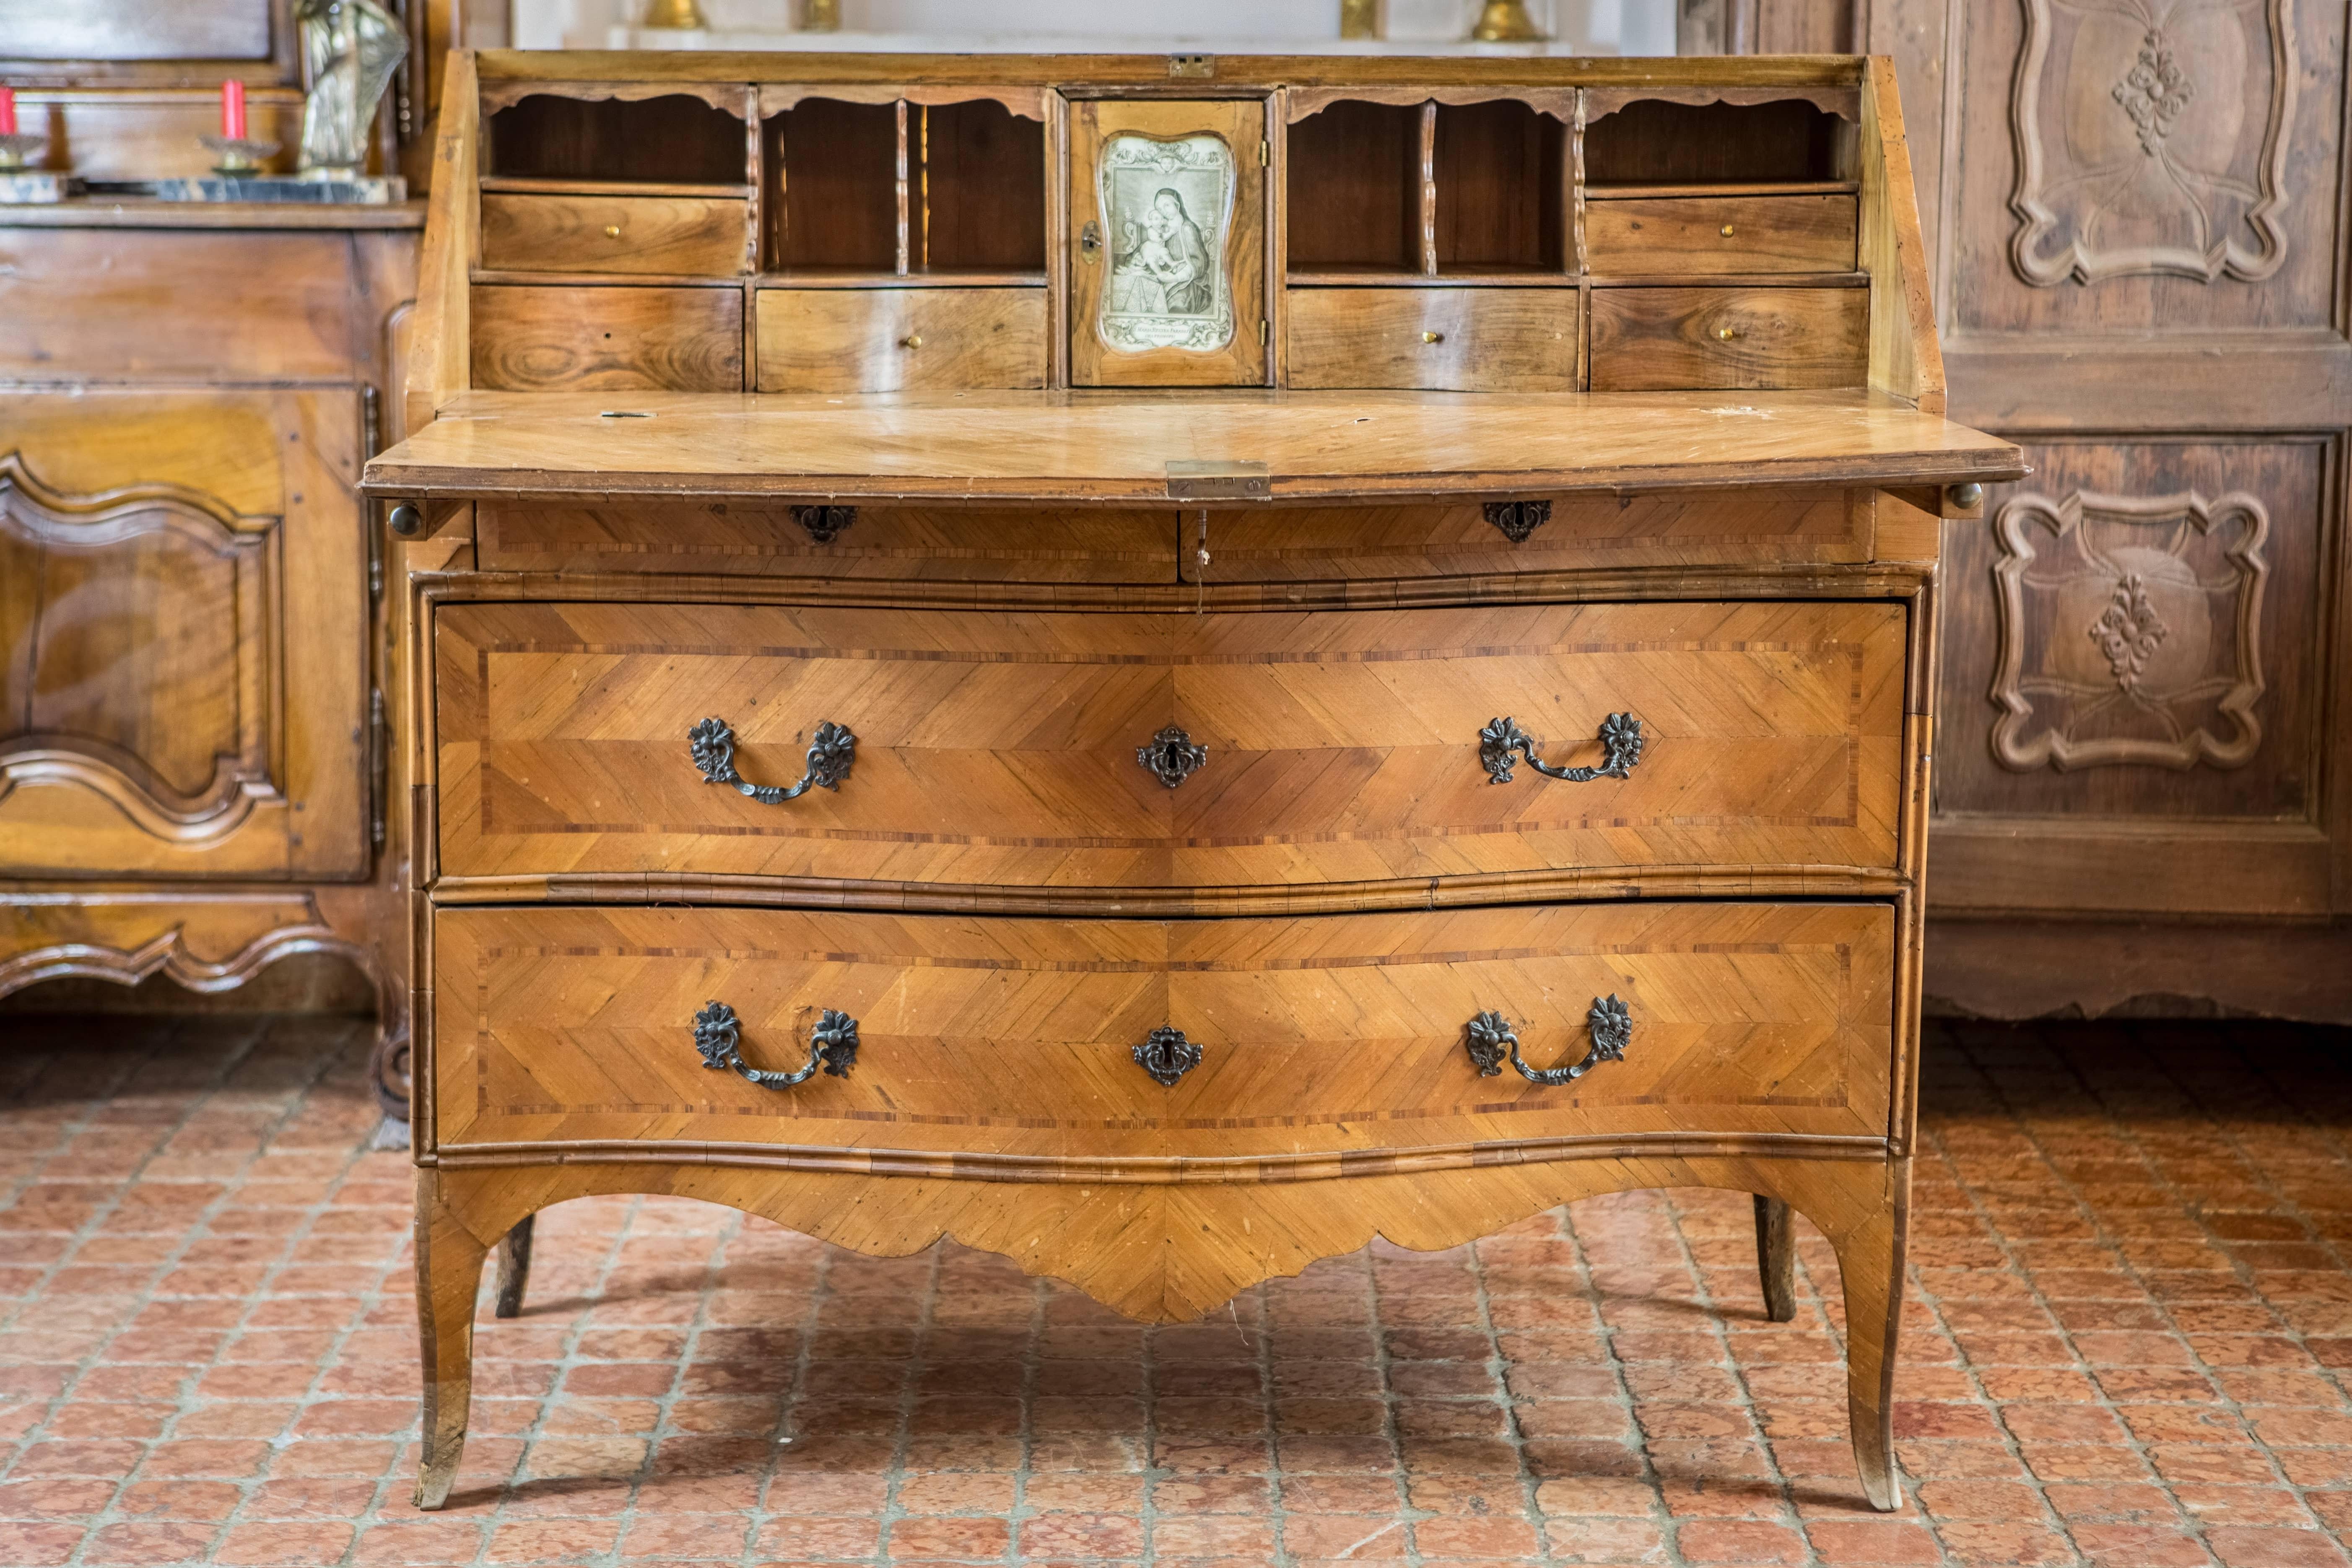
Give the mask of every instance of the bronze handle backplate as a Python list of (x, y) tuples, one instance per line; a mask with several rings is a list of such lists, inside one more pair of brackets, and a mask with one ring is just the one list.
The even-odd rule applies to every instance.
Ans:
[(695, 1016), (692, 1026), (694, 1041), (707, 1068), (731, 1070), (759, 1087), (780, 1089), (793, 1088), (808, 1080), (821, 1068), (829, 1075), (845, 1078), (854, 1065), (859, 1044), (857, 1020), (844, 1012), (824, 1008), (811, 1032), (811, 1050), (806, 1065), (790, 1073), (751, 1068), (740, 1056), (740, 1020), (733, 1008), (723, 1002), (711, 1001)]
[(755, 785), (741, 778), (734, 765), (735, 735), (723, 721), (713, 717), (700, 721), (688, 731), (690, 756), (706, 782), (729, 784), (745, 796), (768, 805), (796, 798), (813, 786), (835, 790), (851, 773), (856, 737), (848, 729), (827, 721), (818, 724), (807, 753), (807, 772), (793, 786)]
[(1602, 764), (1591, 767), (1559, 767), (1544, 763), (1535, 754), (1535, 742), (1508, 716), (1492, 719), (1480, 733), (1480, 761), (1493, 784), (1511, 783), (1516, 763), (1522, 757), (1542, 775), (1580, 784), (1603, 777), (1624, 779), (1640, 759), (1645, 743), (1640, 721), (1626, 713), (1612, 713), (1601, 724), (1598, 734), (1605, 751)]
[(1499, 1012), (1481, 1011), (1465, 1025), (1467, 1051), (1482, 1076), (1499, 1076), (1507, 1047), (1509, 1063), (1529, 1082), (1552, 1088), (1577, 1080), (1602, 1062), (1622, 1060), (1630, 1042), (1631, 1020), (1626, 1005), (1614, 993), (1606, 998), (1594, 998), (1588, 1015), (1591, 1047), (1585, 1058), (1570, 1065), (1541, 1069), (1530, 1068), (1522, 1058), (1517, 1035)]

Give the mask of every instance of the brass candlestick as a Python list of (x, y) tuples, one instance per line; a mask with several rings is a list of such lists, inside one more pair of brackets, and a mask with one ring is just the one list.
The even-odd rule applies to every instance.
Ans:
[(1339, 37), (1346, 40), (1377, 39), (1383, 36), (1381, 0), (1340, 0)]
[(1527, 42), (1544, 41), (1549, 37), (1535, 23), (1527, 9), (1526, 0), (1486, 0), (1470, 35), (1471, 40), (1485, 42)]
[(802, 25), (802, 30), (811, 32), (834, 32), (840, 30), (841, 21), (839, 0), (804, 0)]
[(708, 30), (709, 23), (699, 8), (698, 0), (648, 0), (642, 26), (649, 29), (685, 30)]

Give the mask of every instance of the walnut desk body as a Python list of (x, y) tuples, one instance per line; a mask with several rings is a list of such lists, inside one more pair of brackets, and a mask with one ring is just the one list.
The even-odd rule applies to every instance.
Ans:
[[(415, 855), (417, 1215), (426, 1407), (421, 1504), (445, 1500), (466, 1430), (474, 1290), (496, 1249), (505, 1312), (520, 1301), (534, 1211), (589, 1193), (688, 1194), (879, 1255), (955, 1236), (1149, 1321), (1181, 1320), (1374, 1236), (1444, 1248), (1575, 1196), (1697, 1184), (1756, 1193), (1768, 1301), (1786, 1316), (1791, 1206), (1835, 1244), (1846, 1301), (1853, 1436), (1866, 1494), (1894, 1506), (1888, 1410), (1913, 1121), (1937, 521), (2019, 469), (2015, 447), (1945, 422), (1890, 80), (1874, 62), (1229, 62), (1174, 82), (1167, 60), (489, 56), (457, 56), (442, 132), (409, 438), (367, 468), (404, 536), (402, 747)], [(611, 187), (698, 172), (646, 167), (632, 115), (674, 132), (732, 115), (746, 185), (695, 198)], [(656, 288), (612, 234), (635, 224), (667, 258)], [(484, 267), (492, 240), (548, 273)], [(982, 233), (979, 207), (1036, 234)], [(692, 311), (730, 324), (688, 342)]]

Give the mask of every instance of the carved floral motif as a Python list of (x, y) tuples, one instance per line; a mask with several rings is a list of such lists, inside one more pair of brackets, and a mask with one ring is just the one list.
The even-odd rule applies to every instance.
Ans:
[(2079, 491), (2059, 500), (2029, 492), (2002, 506), (1996, 523), (2002, 555), (1993, 568), (2000, 627), (1998, 663), (1990, 697), (2001, 712), (1990, 737), (1996, 760), (2012, 770), (2124, 764), (2242, 766), (2253, 756), (2263, 733), (2256, 707), (2265, 687), (2258, 651), (2268, 517), (2258, 500), (2238, 491), (2210, 501), (2197, 492), (2120, 499)]
[(2027, 32), (2011, 109), (2021, 173), (2011, 205), (2021, 221), (2011, 243), (2014, 265), (2024, 280), (2038, 286), (2153, 274), (2258, 280), (2276, 272), (2285, 254), (2284, 173), (2295, 76), (2291, 0), (2025, 0)]
[(2141, 150), (2148, 156), (2161, 156), (2161, 143), (2170, 135), (2176, 120), (2194, 94), (2194, 87), (2160, 31), (2152, 28), (2146, 36), (2136, 64), (2110, 93), (2137, 128)]

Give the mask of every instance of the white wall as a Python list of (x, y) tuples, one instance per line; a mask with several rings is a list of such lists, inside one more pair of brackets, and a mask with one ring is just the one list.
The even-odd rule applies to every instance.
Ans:
[[(841, 0), (845, 47), (875, 47), (877, 34), (961, 40), (970, 47), (1054, 47), (1058, 42), (1081, 40), (1145, 50), (1187, 46), (1237, 53), (1276, 48), (1301, 50), (1337, 42), (1338, 0)], [(1670, 54), (1674, 51), (1674, 0), (1529, 0), (1530, 13), (1554, 36), (1549, 53)], [(611, 29), (634, 24), (643, 15), (644, 0), (512, 0), (517, 47), (606, 47), (614, 41)], [(1399, 47), (1463, 40), (1478, 11), (1478, 0), (1389, 0), (1389, 41)], [(703, 11), (723, 47), (756, 47), (758, 39), (741, 35), (789, 32), (801, 0), (701, 0)]]

